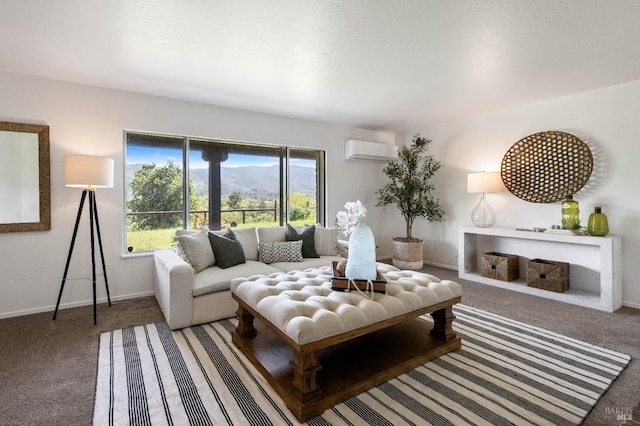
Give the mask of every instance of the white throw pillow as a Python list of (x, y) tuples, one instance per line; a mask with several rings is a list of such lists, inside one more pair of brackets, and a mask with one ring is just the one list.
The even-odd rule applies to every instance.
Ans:
[(298, 241), (278, 242), (260, 242), (258, 245), (259, 261), (268, 264), (276, 262), (303, 262), (302, 249), (303, 240), (296, 240)]
[(335, 256), (339, 255), (337, 245), (338, 247), (338, 237), (339, 231), (337, 227), (327, 228), (316, 224), (314, 238), (316, 251), (319, 256)]
[(173, 240), (175, 248), (178, 255), (186, 261), (189, 262), (184, 252), (180, 243), (177, 238), (178, 236), (185, 235), (190, 235), (200, 231), (195, 230), (191, 230), (177, 229), (174, 234)]
[(257, 227), (257, 236), (258, 242), (282, 242), (286, 241), (285, 234), (285, 227), (277, 227)]
[(204, 230), (190, 233), (176, 231), (176, 236), (175, 236), (177, 251), (193, 268), (195, 272), (199, 272), (210, 266), (215, 265), (215, 257), (208, 236), (208, 231)]
[(246, 261), (247, 260), (258, 260), (258, 252), (257, 235), (256, 228), (252, 227), (250, 228), (231, 228), (242, 245)]

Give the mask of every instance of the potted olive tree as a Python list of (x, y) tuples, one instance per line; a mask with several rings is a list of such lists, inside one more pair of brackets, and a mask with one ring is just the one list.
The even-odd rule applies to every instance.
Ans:
[(434, 188), (432, 181), (433, 175), (444, 165), (428, 153), (428, 145), (432, 142), (416, 134), (413, 138), (411, 145), (401, 147), (397, 159), (389, 161), (383, 171), (391, 181), (377, 191), (377, 206), (383, 208), (389, 205), (393, 205), (399, 209), (405, 220), (405, 237), (394, 237), (393, 252), (393, 265), (402, 269), (419, 269), (423, 267), (423, 240), (412, 236), (412, 230), (414, 222), (417, 218), (423, 218), (430, 222), (440, 222), (444, 220), (444, 212), (440, 205), (439, 199), (434, 198), (432, 192)]

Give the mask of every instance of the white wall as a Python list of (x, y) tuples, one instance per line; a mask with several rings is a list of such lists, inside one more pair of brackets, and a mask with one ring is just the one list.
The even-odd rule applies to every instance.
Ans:
[[(402, 218), (394, 208), (375, 208), (375, 191), (384, 184), (383, 162), (344, 161), (344, 141), (351, 138), (363, 139), (362, 131), (347, 127), (266, 115), (119, 91), (0, 72), (0, 120), (50, 125), (51, 146), (52, 231), (0, 234), (0, 318), (54, 309), (80, 197), (80, 191), (63, 186), (63, 164), (65, 154), (84, 154), (111, 156), (116, 162), (116, 188), (99, 191), (97, 195), (111, 294), (114, 300), (150, 294), (152, 290), (152, 259), (148, 257), (123, 258), (123, 174), (123, 129), (139, 130), (319, 148), (327, 149), (328, 223), (347, 201), (359, 199), (369, 208), (368, 223), (375, 231), (379, 257), (391, 256), (391, 237), (401, 235), (404, 229)], [(609, 218), (611, 233), (622, 235), (623, 265), (623, 303), (640, 309), (640, 288), (635, 282), (640, 272), (640, 201), (636, 187), (640, 174), (636, 165), (640, 156), (640, 119), (640, 85), (639, 81), (578, 95), (530, 105), (433, 127), (424, 126), (396, 136), (398, 143), (408, 142), (415, 132), (432, 139), (431, 151), (446, 165), (436, 176), (437, 191), (447, 213), (447, 222), (432, 225), (419, 220), (414, 227), (414, 235), (425, 239), (425, 261), (456, 268), (457, 262), (457, 227), (470, 224), (470, 213), (478, 198), (477, 194), (466, 194), (466, 175), (470, 172), (499, 169), (501, 158), (513, 143), (534, 132), (558, 129), (574, 134), (586, 142), (594, 152), (596, 169), (587, 187), (577, 195), (584, 221), (595, 204), (601, 204)], [(559, 222), (559, 203), (548, 205), (526, 203), (507, 192), (489, 195), (490, 201), (499, 213), (497, 227), (546, 226)], [(88, 223), (81, 225), (69, 273), (69, 277), (90, 276)], [(90, 281), (68, 281), (62, 301), (64, 307), (91, 303)], [(98, 297), (106, 301), (103, 283), (99, 278)]]
[[(332, 223), (337, 211), (342, 209), (345, 202), (359, 198), (368, 206), (375, 204), (374, 189), (382, 185), (382, 162), (344, 161), (344, 140), (363, 135), (361, 131), (343, 126), (284, 118), (132, 93), (0, 72), (0, 120), (50, 125), (52, 231), (0, 234), (0, 318), (50, 310), (55, 307), (81, 193), (78, 189), (66, 188), (63, 183), (64, 157), (69, 154), (84, 154), (114, 157), (116, 171), (115, 188), (97, 191), (98, 206), (111, 296), (113, 300), (152, 294), (152, 257), (123, 257), (123, 130), (128, 129), (327, 149), (327, 184), (328, 200), (327, 222)], [(68, 277), (90, 276), (90, 255), (88, 225), (86, 220), (81, 224)], [(61, 304), (66, 307), (91, 303), (91, 286), (89, 280), (67, 281)], [(381, 213), (372, 209), (368, 223), (375, 229), (380, 226)], [(98, 297), (103, 301), (107, 300), (103, 280), (98, 278)], [(83, 220), (89, 215), (85, 210)]]
[[(594, 156), (594, 171), (587, 185), (574, 198), (579, 201), (583, 226), (595, 205), (601, 205), (609, 220), (610, 232), (622, 236), (623, 305), (640, 308), (640, 261), (640, 200), (638, 189), (640, 178), (640, 122), (638, 115), (640, 108), (640, 81), (634, 82), (502, 111), (465, 120), (409, 132), (398, 144), (405, 143), (413, 133), (420, 131), (423, 136), (434, 140), (430, 150), (446, 165), (437, 176), (437, 191), (444, 204), (447, 221), (441, 224), (418, 223), (414, 234), (425, 238), (425, 260), (455, 267), (457, 260), (457, 227), (463, 225), (471, 225), (470, 214), (481, 194), (466, 194), (466, 175), (471, 172), (499, 170), (502, 157), (513, 144), (524, 137), (537, 132), (552, 130), (568, 132), (582, 139), (591, 149)], [(528, 203), (506, 192), (486, 196), (498, 214), (498, 227), (545, 227), (560, 223), (560, 203), (544, 204)]]

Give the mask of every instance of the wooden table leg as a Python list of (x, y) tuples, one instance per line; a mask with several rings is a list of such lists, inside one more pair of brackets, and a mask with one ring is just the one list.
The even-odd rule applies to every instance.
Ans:
[(299, 348), (294, 348), (293, 358), (289, 363), (292, 368), (293, 375), (292, 388), (297, 397), (303, 402), (307, 401), (321, 393), (316, 380), (317, 373), (321, 368), (315, 351), (308, 352), (304, 354), (300, 352)]
[(254, 319), (254, 315), (244, 308), (243, 304), (239, 302), (238, 306), (238, 310), (236, 311), (238, 318), (238, 324), (235, 330), (235, 334), (242, 338), (246, 338), (256, 336), (257, 332), (255, 328), (253, 323)]
[(453, 322), (455, 318), (453, 312), (452, 305), (435, 311), (430, 314), (434, 321), (434, 325), (430, 333), (431, 336), (439, 340), (448, 341), (455, 338), (456, 334), (453, 330)]

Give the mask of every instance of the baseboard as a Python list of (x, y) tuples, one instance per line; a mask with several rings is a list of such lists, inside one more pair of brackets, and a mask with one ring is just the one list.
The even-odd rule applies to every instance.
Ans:
[[(446, 264), (430, 261), (423, 261), (424, 266), (425, 265), (442, 268), (445, 269), (457, 271), (457, 266)], [(377, 261), (385, 261), (392, 260), (393, 256), (391, 255), (387, 255), (389, 256), (381, 256), (376, 258)]]
[(424, 261), (423, 263), (426, 265), (456, 271), (458, 270), (457, 266), (435, 262), (429, 261)]
[[(0, 319), (22, 316), (46, 312), (53, 312), (55, 309), (55, 305), (48, 306), (30, 309), (1, 313), (0, 314)], [(150, 296), (154, 294), (152, 290), (147, 292), (144, 292), (118, 296), (111, 297), (111, 301), (114, 302)], [(93, 304), (93, 299), (67, 303), (62, 303), (58, 309), (61, 310), (85, 306), (89, 306)], [(108, 303), (106, 296), (97, 299), (97, 304)]]

